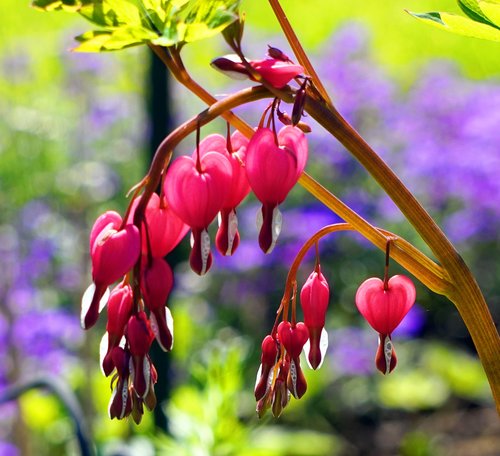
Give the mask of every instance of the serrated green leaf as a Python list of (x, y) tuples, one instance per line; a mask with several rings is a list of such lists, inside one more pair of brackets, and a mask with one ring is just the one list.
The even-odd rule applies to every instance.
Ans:
[(475, 21), (469, 18), (453, 14), (442, 12), (416, 13), (408, 12), (414, 17), (426, 23), (453, 33), (493, 41), (500, 41), (500, 30), (494, 26)]
[(458, 3), (463, 12), (469, 17), (477, 22), (490, 23), (490, 22), (483, 12), (481, 10), (478, 4), (478, 0), (458, 0)]
[(490, 21), (498, 27), (500, 27), (500, 1), (490, 0), (480, 0), (479, 5), (482, 11), (487, 17)]

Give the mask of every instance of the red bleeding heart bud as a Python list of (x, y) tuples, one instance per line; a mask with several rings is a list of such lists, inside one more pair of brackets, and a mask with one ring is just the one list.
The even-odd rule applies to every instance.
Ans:
[(304, 73), (304, 68), (299, 65), (283, 61), (278, 59), (271, 58), (269, 59), (249, 61), (250, 65), (270, 84), (274, 87), (279, 89), (284, 87), (289, 82), (297, 76)]
[(131, 315), (133, 306), (133, 292), (130, 285), (122, 283), (113, 289), (110, 295), (108, 303), (108, 319), (106, 329), (106, 333), (101, 344), (102, 368), (105, 375), (109, 377), (115, 366), (112, 358), (112, 354), (115, 348), (119, 345), (124, 333), (126, 325)]
[(245, 66), (237, 55), (232, 54), (228, 55), (214, 59), (210, 64), (213, 68), (228, 76), (233, 79), (242, 80), (249, 78), (249, 73)]
[(309, 337), (309, 332), (305, 324), (301, 322), (297, 323), (293, 328), (289, 321), (284, 321), (279, 324), (277, 331), (278, 333), (278, 338), (280, 342), (284, 347), (291, 359), (295, 359), (299, 357), (302, 350)]
[(264, 397), (270, 386), (270, 377), (272, 374), (271, 369), (273, 369), (276, 363), (278, 354), (278, 348), (276, 340), (272, 336), (268, 335), (263, 339), (262, 346), (261, 365), (258, 372), (254, 392), (256, 400), (258, 401)]
[(285, 62), (291, 62), (290, 58), (282, 51), (279, 49), (275, 47), (268, 45), (268, 51), (267, 53), (270, 58), (278, 60)]
[(416, 291), (412, 282), (408, 277), (401, 275), (397, 275), (390, 278), (387, 285), (387, 289), (384, 289), (384, 282), (378, 278), (371, 278), (362, 283), (358, 289), (355, 299), (356, 305), (361, 314), (376, 331), (382, 334), (390, 335), (396, 328), (411, 308), (415, 302), (416, 295)]
[(309, 350), (307, 354), (308, 362), (313, 369), (317, 369), (322, 363), (327, 346), (327, 334), (326, 337), (326, 343), (322, 340), (322, 336), (329, 299), (329, 287), (327, 282), (318, 265), (315, 271), (311, 273), (303, 287), (300, 294), (300, 301), (304, 316), (304, 324), (308, 327), (310, 342)]

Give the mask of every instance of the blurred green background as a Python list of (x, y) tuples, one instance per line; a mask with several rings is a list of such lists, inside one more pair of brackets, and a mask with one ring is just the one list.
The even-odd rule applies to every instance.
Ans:
[[(176, 345), (166, 364), (157, 365), (161, 381), (168, 383), (170, 399), (162, 405), (168, 419), (168, 430), (156, 427), (152, 413), (147, 413), (141, 425), (108, 420), (106, 411), (110, 393), (109, 382), (99, 372), (98, 347), (105, 323), (85, 334), (79, 328), (79, 298), (90, 279), (87, 251), (88, 232), (96, 216), (107, 209), (125, 211), (127, 190), (143, 176), (149, 162), (147, 101), (151, 55), (144, 48), (103, 55), (71, 54), (72, 37), (91, 28), (82, 20), (66, 13), (42, 13), (17, 0), (2, 0), (0, 38), (0, 263), (4, 272), (0, 285), (0, 388), (43, 372), (63, 378), (79, 398), (99, 454), (246, 455), (473, 455), (493, 455), (498, 453), (500, 426), (483, 372), (459, 318), (451, 305), (417, 284), (421, 316), (414, 316), (418, 329), (395, 340), (399, 362), (397, 370), (386, 379), (371, 369), (377, 340), (354, 312), (352, 301), (357, 285), (368, 276), (380, 274), (383, 256), (360, 241), (345, 236), (325, 243), (322, 258), (334, 291), (327, 325), (332, 352), (319, 372), (306, 371), (309, 389), (305, 397), (290, 404), (280, 419), (256, 419), (253, 388), (262, 337), (270, 330), (286, 273), (286, 265), (273, 256), (266, 265), (261, 257), (249, 266), (218, 259), (208, 278), (194, 277), (185, 264), (187, 241), (174, 256), (177, 288), (170, 302), (175, 321)], [(397, 116), (421, 123), (417, 108), (434, 110), (422, 103), (436, 95), (418, 87), (429, 78), (429, 68), (452, 67), (451, 76), (433, 83), (440, 95), (446, 92), (446, 117), (453, 120), (451, 131), (444, 124), (433, 134), (437, 142), (457, 132), (456, 125), (470, 125), (498, 155), (499, 141), (491, 124), (500, 119), (494, 105), (485, 107), (483, 117), (453, 119), (468, 112), (461, 90), (497, 101), (499, 90), (499, 44), (447, 34), (424, 26), (403, 11), (460, 11), (454, 1), (388, 0), (382, 3), (353, 0), (346, 2), (289, 0), (281, 2), (321, 75), (369, 142), (404, 170), (412, 165), (387, 138), (404, 134), (404, 129), (379, 128), (379, 122), (392, 123)], [(0, 454), (78, 454), (72, 422), (55, 396), (33, 390), (16, 402), (0, 406)], [(341, 161), (342, 151), (333, 150), (334, 162), (325, 167), (320, 154), (309, 170), (328, 182), (333, 175), (337, 193), (349, 199), (364, 215), (420, 244), (403, 221), (371, 207), (369, 199), (382, 199), (372, 182), (352, 163)], [(499, 314), (498, 235), (488, 236), (480, 228), (464, 237), (455, 234), (462, 253), (475, 272), (496, 318)], [(245, 50), (250, 57), (261, 58), (268, 42), (289, 51), (266, 1), (243, 0), (241, 9), (247, 13)], [(186, 64), (194, 76), (218, 95), (235, 87), (206, 66), (212, 58), (228, 52), (221, 37), (186, 47)], [(445, 226), (459, 210), (474, 206), (476, 200), (452, 198), (438, 204), (418, 184), (420, 176), (407, 177), (436, 218)], [(285, 219), (331, 221), (328, 215), (300, 212), (300, 206), (314, 204), (297, 188), (284, 211)], [(203, 105), (186, 91), (176, 88), (172, 103), (177, 122), (202, 109)], [(492, 187), (485, 225), (498, 234), (499, 193)], [(290, 259), (302, 237), (287, 236), (285, 224), (283, 258)], [(379, 99), (388, 84), (401, 100), (399, 106)], [(353, 72), (331, 82), (331, 69), (347, 63)], [(239, 223), (253, 222), (255, 199)], [(320, 133), (316, 151), (327, 141)], [(414, 143), (422, 136), (406, 132)], [(402, 114), (412, 99), (412, 113)], [(375, 73), (381, 77), (365, 87)], [(191, 150), (195, 140), (179, 149)]]

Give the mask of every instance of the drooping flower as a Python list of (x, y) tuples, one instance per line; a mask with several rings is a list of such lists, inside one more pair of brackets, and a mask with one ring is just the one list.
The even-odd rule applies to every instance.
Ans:
[(131, 269), (138, 259), (140, 254), (140, 234), (138, 228), (132, 224), (122, 225), (122, 217), (114, 211), (108, 211), (97, 219), (91, 231), (90, 238), (90, 251), (92, 263), (92, 275), (93, 283), (84, 294), (82, 301), (81, 324), (84, 329), (88, 329), (96, 323), (100, 310), (106, 302), (103, 298), (109, 285), (117, 281)]
[(141, 311), (136, 314), (131, 316), (127, 324), (126, 335), (131, 356), (131, 380), (133, 389), (139, 398), (143, 399), (147, 396), (150, 389), (153, 385), (154, 376), (152, 374), (153, 368), (148, 355), (149, 350), (154, 337), (150, 324), (145, 312)]
[(173, 275), (172, 270), (169, 265), (164, 259), (158, 258), (153, 258), (151, 262), (145, 265), (142, 272), (141, 289), (142, 294), (145, 305), (151, 311), (150, 318), (151, 327), (158, 343), (164, 351), (170, 351), (173, 346), (173, 321), (170, 309), (166, 306), (167, 300), (173, 286)]
[(272, 251), (281, 230), (281, 214), (278, 207), (284, 200), (299, 178), (303, 171), (308, 157), (308, 150), (306, 137), (300, 129), (290, 126), (286, 126), (281, 129), (276, 138), (272, 130), (265, 128), (259, 128), (249, 142), (246, 157), (246, 171), (251, 188), (263, 205), (257, 222), (260, 226), (259, 245), (264, 252), (268, 253)]
[(169, 205), (183, 221), (191, 227), (193, 244), (190, 259), (191, 268), (200, 275), (205, 274), (210, 268), (212, 261), (209, 235), (207, 231), (208, 226), (213, 220), (224, 205), (227, 190), (231, 184), (232, 174), (232, 166), (228, 159), (223, 155), (217, 152), (208, 152), (202, 156), (198, 153), (195, 159), (185, 156), (177, 158), (170, 167), (165, 178), (164, 191)]
[(270, 388), (270, 376), (272, 376), (271, 370), (273, 369), (277, 361), (278, 351), (278, 343), (271, 335), (267, 335), (264, 339), (261, 346), (262, 351), (261, 358), (261, 364), (258, 371), (256, 379), (256, 384), (254, 390), (255, 397), (257, 401), (263, 398)]
[(105, 375), (109, 376), (115, 367), (112, 353), (114, 348), (119, 346), (125, 331), (125, 327), (131, 315), (133, 307), (133, 294), (132, 287), (128, 284), (122, 283), (113, 289), (109, 297), (107, 308), (108, 313), (107, 320), (106, 332), (101, 342), (101, 366)]
[(302, 321), (294, 325), (287, 321), (282, 321), (277, 328), (279, 342), (283, 345), (290, 359), (290, 371), (287, 380), (287, 385), (290, 392), (295, 398), (299, 399), (305, 394), (307, 387), (306, 381), (300, 366), (300, 354), (309, 337), (309, 332), (307, 327)]
[[(274, 87), (279, 89), (283, 87), (296, 77), (304, 73), (304, 68), (300, 65), (287, 61), (273, 57), (259, 60), (248, 60), (249, 65), (265, 79), (270, 84)], [(234, 79), (244, 79), (248, 78), (255, 81), (255, 79), (239, 57), (234, 54), (230, 54), (214, 59), (211, 63), (212, 67), (221, 72)]]
[(306, 357), (311, 368), (316, 369), (320, 367), (323, 361), (326, 350), (328, 346), (328, 334), (324, 328), (329, 299), (329, 286), (318, 264), (313, 272), (309, 276), (300, 293), (300, 301), (304, 316), (304, 322), (309, 331), (309, 342), (305, 347)]
[[(147, 255), (149, 246), (151, 255), (156, 258), (162, 258), (175, 248), (184, 237), (189, 230), (189, 226), (184, 223), (168, 205), (165, 197), (160, 198), (159, 194), (153, 193), (148, 202), (145, 212), (145, 224), (141, 225), (142, 248), (142, 253)], [(136, 208), (140, 200), (140, 196), (133, 201), (128, 221), (132, 223)]]
[(130, 414), (132, 410), (132, 404), (131, 395), (129, 387), (129, 380), (130, 372), (129, 365), (130, 353), (121, 347), (116, 347), (111, 351), (112, 363), (116, 368), (117, 371), (114, 385), (108, 408), (108, 412), (110, 419), (116, 418), (118, 419), (122, 419)]
[(392, 333), (404, 318), (415, 302), (416, 292), (414, 284), (407, 276), (397, 275), (390, 278), (386, 284), (380, 278), (370, 278), (363, 282), (358, 289), (355, 298), (357, 308), (370, 325), (379, 333), (379, 345), (376, 357), (376, 367), (384, 374), (388, 374), (396, 367), (397, 359), (391, 339)]
[[(219, 216), (219, 228), (217, 232), (215, 241), (218, 251), (223, 255), (232, 255), (239, 244), (238, 222), (236, 212), (236, 208), (247, 195), (250, 191), (250, 187), (244, 166), (246, 151), (249, 140), (239, 132), (237, 131), (232, 134), (230, 141), (231, 152), (229, 151), (226, 138), (218, 134), (213, 134), (206, 137), (199, 145), (199, 153), (202, 156), (210, 152), (218, 152), (225, 156), (229, 161), (232, 167), (232, 178), (230, 186), (226, 190), (226, 198), (220, 211)], [(194, 160), (197, 152), (195, 151), (193, 155)]]

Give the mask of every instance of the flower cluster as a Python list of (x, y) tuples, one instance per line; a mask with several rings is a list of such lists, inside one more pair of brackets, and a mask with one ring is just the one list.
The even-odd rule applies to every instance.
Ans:
[[(330, 288), (317, 259), (315, 269), (308, 277), (300, 292), (300, 300), (304, 321), (296, 322), (296, 284), (292, 277), (291, 289), (286, 290), (277, 314), (282, 316), (282, 321), (278, 323), (278, 317), (270, 334), (265, 337), (262, 343), (261, 363), (257, 375), (254, 393), (257, 403), (257, 413), (261, 418), (269, 408), (275, 417), (279, 416), (292, 396), (299, 400), (307, 391), (307, 383), (300, 364), (300, 355), (303, 350), (309, 367), (315, 370), (321, 367), (328, 347), (328, 335), (324, 327), (330, 296)], [(360, 285), (355, 298), (356, 305), (361, 314), (379, 334), (379, 344), (375, 359), (377, 369), (387, 375), (395, 368), (397, 360), (391, 339), (391, 335), (414, 304), (416, 295), (415, 287), (408, 277), (399, 275), (388, 278), (389, 245), (393, 240), (389, 239), (387, 244), (386, 259), (386, 270), (384, 280), (377, 278), (368, 279)], [(292, 318), (288, 320), (290, 305)]]
[[(308, 149), (304, 131), (292, 125), (285, 125), (278, 133), (275, 128), (274, 116), (277, 108), (273, 102), (268, 126), (258, 126), (250, 141), (238, 131), (226, 138), (218, 134), (212, 134), (199, 141), (192, 155), (179, 157), (164, 171), (160, 194), (153, 193), (146, 198), (146, 192), (132, 200), (125, 218), (113, 211), (104, 212), (95, 222), (90, 234), (90, 253), (92, 261), (92, 283), (82, 297), (81, 322), (83, 329), (90, 329), (97, 321), (100, 313), (107, 304), (107, 326), (101, 345), (101, 368), (106, 377), (113, 375), (113, 392), (109, 405), (109, 417), (121, 419), (131, 414), (136, 423), (141, 420), (144, 408), (152, 409), (156, 403), (154, 391), (157, 374), (149, 356), (149, 351), (154, 338), (165, 352), (173, 348), (173, 320), (167, 302), (173, 283), (173, 272), (164, 257), (191, 231), (191, 250), (189, 261), (192, 270), (199, 275), (205, 275), (213, 264), (209, 226), (218, 215), (219, 224), (214, 244), (221, 255), (228, 256), (235, 254), (240, 241), (236, 209), (251, 189), (263, 205), (256, 220), (260, 228), (259, 245), (265, 253), (272, 252), (281, 229), (281, 214), (278, 208), (302, 174), (307, 160)], [(282, 70), (287, 65), (278, 65), (275, 73), (272, 69), (262, 75), (272, 81), (274, 75), (279, 75), (284, 84), (297, 75), (295, 70), (283, 77)], [(300, 372), (299, 356), (301, 348), (291, 360), (292, 369)], [(119, 281), (110, 293), (108, 287)]]

